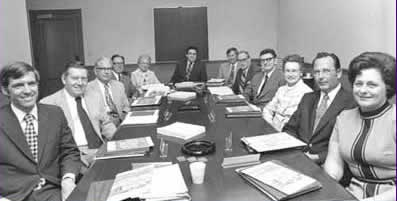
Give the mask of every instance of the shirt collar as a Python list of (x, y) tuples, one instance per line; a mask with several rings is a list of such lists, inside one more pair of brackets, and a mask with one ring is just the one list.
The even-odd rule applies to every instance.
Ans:
[[(341, 88), (341, 84), (339, 83), (336, 87), (329, 92), (328, 93), (329, 100), (332, 102), (335, 97)], [(325, 94), (325, 92), (321, 91), (321, 96), (322, 98)]]
[(273, 67), (273, 69), (269, 72), (268, 73), (264, 72), (264, 74), (267, 74), (268, 79), (274, 71), (275, 69), (275, 67)]
[[(23, 120), (27, 113), (21, 110), (15, 106), (13, 105), (15, 104), (11, 103), (11, 108), (12, 110), (15, 114), (16, 115), (19, 122), (23, 122)], [(35, 104), (33, 108), (30, 112), (30, 114), (32, 114), (37, 121), (38, 117), (37, 105)]]

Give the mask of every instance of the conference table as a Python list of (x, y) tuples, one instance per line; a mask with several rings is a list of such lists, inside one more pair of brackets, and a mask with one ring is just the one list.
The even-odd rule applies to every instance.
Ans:
[[(132, 126), (121, 126), (117, 131), (113, 140), (119, 140), (147, 136), (151, 136), (155, 146), (148, 154), (142, 157), (137, 157), (101, 160), (97, 160), (81, 179), (77, 186), (68, 199), (70, 201), (79, 201), (86, 200), (91, 183), (106, 180), (114, 179), (116, 174), (124, 171), (131, 170), (131, 163), (148, 162), (168, 162), (179, 163), (185, 182), (189, 190), (192, 200), (203, 201), (242, 201), (271, 200), (257, 189), (245, 181), (235, 172), (235, 168), (230, 168), (224, 169), (221, 165), (225, 156), (226, 157), (245, 155), (250, 153), (240, 141), (241, 137), (272, 133), (276, 132), (270, 125), (261, 118), (225, 118), (225, 108), (229, 105), (216, 103), (215, 99), (212, 95), (205, 93), (194, 100), (188, 102), (172, 101), (163, 98), (160, 107), (159, 105), (160, 113), (158, 123), (154, 125)], [(168, 141), (168, 156), (164, 158), (160, 158), (159, 147), (160, 139), (157, 138), (156, 128), (167, 125), (176, 121), (206, 126), (206, 135), (200, 139), (212, 141), (216, 143), (216, 151), (212, 154), (206, 156), (207, 162), (204, 184), (193, 184), (187, 161), (181, 162), (176, 158), (182, 156), (189, 157), (181, 152), (182, 144), (170, 141)], [(340, 185), (326, 174), (323, 169), (314, 163), (308, 158), (298, 149), (287, 149), (289, 150), (276, 151), (268, 153), (262, 153), (260, 159), (262, 162), (270, 160), (279, 160), (292, 168), (316, 179), (322, 184), (322, 189), (296, 197), (290, 200), (354, 200), (356, 199)], [(232, 151), (224, 151), (225, 138), (231, 131), (233, 138)], [(198, 110), (182, 110), (180, 109), (196, 105), (201, 108)], [(166, 121), (163, 114), (166, 109), (173, 115)], [(211, 120), (208, 116), (209, 112), (215, 114), (215, 118)]]

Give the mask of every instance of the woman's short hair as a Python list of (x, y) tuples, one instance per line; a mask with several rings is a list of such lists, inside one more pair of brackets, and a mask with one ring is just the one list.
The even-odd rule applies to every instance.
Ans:
[(301, 55), (295, 54), (291, 54), (293, 55), (289, 55), (284, 58), (283, 61), (282, 68), (284, 72), (285, 68), (285, 64), (288, 62), (294, 62), (299, 64), (300, 71), (304, 70), (303, 69), (304, 61), (303, 57), (299, 56)]
[(38, 73), (37, 69), (32, 66), (31, 65), (24, 62), (15, 62), (6, 65), (2, 68), (0, 74), (0, 78), (1, 86), (5, 88), (7, 88), (9, 84), (10, 79), (18, 79), (30, 72), (33, 72), (38, 83), (40, 80), (39, 71)]
[(354, 58), (350, 63), (348, 75), (349, 81), (353, 84), (357, 76), (357, 75), (361, 74), (361, 71), (367, 69), (375, 69), (379, 71), (383, 80), (386, 85), (386, 92), (387, 98), (391, 98), (395, 93), (395, 73), (396, 67), (395, 58), (388, 54), (380, 52), (365, 52)]

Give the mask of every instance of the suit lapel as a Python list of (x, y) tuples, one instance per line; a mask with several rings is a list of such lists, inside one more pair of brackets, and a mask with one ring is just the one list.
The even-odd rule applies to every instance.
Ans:
[(341, 108), (345, 107), (344, 106), (344, 92), (342, 87), (338, 92), (331, 104), (328, 108), (325, 113), (320, 120), (318, 124), (314, 133), (314, 134), (318, 134), (321, 129), (326, 125), (331, 118), (336, 116), (336, 114), (340, 112)]
[(42, 159), (43, 154), (43, 150), (44, 150), (48, 140), (51, 137), (47, 135), (47, 132), (49, 128), (49, 126), (48, 122), (50, 122), (50, 120), (47, 113), (42, 110), (41, 105), (38, 105), (38, 161), (40, 162)]
[[(62, 107), (60, 108), (64, 108), (63, 111), (66, 117), (67, 120), (72, 119), (69, 106), (66, 100), (66, 97), (62, 90), (60, 96), (62, 98), (58, 99), (60, 100), (58, 104)], [(69, 124), (71, 128), (74, 133), (74, 128), (72, 123), (68, 123), (68, 126)]]
[(10, 105), (6, 105), (8, 106), (5, 106), (6, 115), (2, 116), (2, 118), (1, 122), (5, 132), (4, 133), (8, 136), (18, 149), (20, 149), (23, 154), (33, 162), (36, 163), (34, 159), (28, 144), (26, 140), (26, 138), (20, 125), (16, 116), (12, 111)]

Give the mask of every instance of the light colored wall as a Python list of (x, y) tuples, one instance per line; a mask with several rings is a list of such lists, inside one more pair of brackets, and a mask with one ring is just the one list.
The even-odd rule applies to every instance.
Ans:
[(26, 5), (24, 0), (2, 0), (0, 4), (0, 64), (0, 68), (4, 65), (13, 61), (24, 61), (31, 64), (31, 53), (29, 36), (28, 25), (28, 21), (26, 9)]
[(322, 51), (326, 51), (333, 52), (339, 56), (343, 67), (346, 68), (353, 57), (364, 51), (382, 51), (390, 54), (395, 55), (395, 22), (395, 0), (280, 0), (279, 31), (279, 41), (278, 46), (281, 56), (292, 53), (297, 53), (304, 56), (306, 62), (311, 62), (317, 52)]
[(83, 32), (86, 63), (90, 65), (101, 55), (109, 56), (116, 52), (125, 56), (128, 63), (135, 63), (139, 54), (148, 53), (154, 57), (155, 52), (154, 35), (154, 31), (153, 8), (171, 7), (206, 6), (208, 17), (208, 30), (209, 60), (225, 59), (225, 53), (226, 49), (232, 46), (239, 48), (248, 50), (253, 57), (257, 57), (260, 50), (266, 47), (277, 48), (278, 14), (279, 0), (251, 0), (247, 1), (235, 0), (110, 0), (27, 0), (27, 5), (28, 9), (36, 10), (43, 9), (82, 9), (82, 16)]

